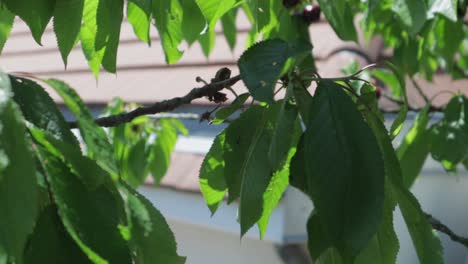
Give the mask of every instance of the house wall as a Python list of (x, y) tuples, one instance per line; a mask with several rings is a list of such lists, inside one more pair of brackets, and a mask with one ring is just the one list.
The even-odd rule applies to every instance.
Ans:
[(276, 250), (277, 248), (273, 243), (249, 238), (240, 240), (239, 234), (233, 234), (197, 226), (176, 221), (168, 221), (171, 227), (178, 243), (179, 253), (187, 257), (187, 264), (237, 264), (241, 263), (246, 264), (281, 264), (283, 263)]

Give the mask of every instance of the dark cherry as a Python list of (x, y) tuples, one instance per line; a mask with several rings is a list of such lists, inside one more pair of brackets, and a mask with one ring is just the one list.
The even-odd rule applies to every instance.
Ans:
[(378, 87), (377, 87), (375, 91), (377, 99), (379, 99), (382, 95), (382, 89)]
[(300, 0), (283, 0), (283, 3), (284, 7), (289, 8), (291, 8), (295, 6), (300, 2), (302, 1)]
[(319, 6), (317, 5), (306, 5), (303, 10), (302, 15), (302, 17), (306, 23), (312, 23), (318, 21), (320, 18), (321, 10)]

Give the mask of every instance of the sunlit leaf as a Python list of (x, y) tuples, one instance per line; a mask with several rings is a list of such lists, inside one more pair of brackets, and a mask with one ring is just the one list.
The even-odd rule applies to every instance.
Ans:
[(151, 22), (152, 4), (152, 0), (129, 0), (127, 4), (127, 20), (131, 23), (136, 36), (141, 40), (151, 45), (150, 32), (149, 34)]
[(223, 152), (225, 137), (225, 130), (215, 138), (210, 149), (206, 155), (200, 169), (200, 189), (209, 208), (212, 214), (213, 215), (226, 195), (227, 187), (224, 174), (225, 164), (223, 156)]

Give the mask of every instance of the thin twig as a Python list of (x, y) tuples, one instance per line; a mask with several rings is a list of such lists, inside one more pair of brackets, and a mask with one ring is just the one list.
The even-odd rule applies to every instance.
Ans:
[[(171, 111), (182, 105), (189, 104), (196, 99), (212, 95), (226, 87), (231, 86), (241, 80), (240, 75), (238, 75), (223, 81), (211, 83), (199, 88), (193, 88), (189, 93), (182, 97), (177, 97), (159, 102), (149, 106), (136, 108), (136, 109), (129, 112), (100, 118), (96, 119), (96, 123), (100, 126), (105, 127), (114, 127), (129, 122), (135, 118), (141, 116)], [(69, 122), (70, 128), (77, 128), (77, 122)]]
[(457, 242), (463, 245), (467, 248), (468, 248), (468, 238), (455, 234), (451, 229), (437, 219), (435, 218), (431, 215), (427, 213), (425, 213), (426, 218), (433, 228), (433, 229), (437, 230), (442, 233), (446, 234), (452, 241)]
[(429, 103), (430, 101), (426, 94), (425, 94), (420, 86), (412, 76), (411, 79), (410, 77), (412, 83), (422, 98), (424, 99), (425, 103)]
[(402, 100), (394, 97), (385, 93), (382, 93), (382, 96), (390, 101), (399, 105), (402, 105), (406, 103)]

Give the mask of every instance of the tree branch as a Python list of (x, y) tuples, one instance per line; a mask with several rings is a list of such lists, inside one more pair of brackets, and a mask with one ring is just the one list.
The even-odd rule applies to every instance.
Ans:
[[(155, 103), (152, 105), (144, 107), (140, 107), (128, 112), (110, 116), (99, 118), (95, 120), (98, 125), (104, 127), (114, 127), (129, 122), (135, 118), (140, 116), (153, 114), (170, 111), (186, 104), (190, 104), (193, 100), (207, 96), (213, 96), (217, 92), (229, 86), (231, 86), (241, 80), (240, 75), (238, 75), (222, 81), (212, 82), (200, 88), (193, 88), (189, 93), (182, 97), (177, 97), (159, 102)], [(70, 128), (77, 128), (78, 126), (77, 121), (69, 123)]]
[(468, 248), (468, 238), (463, 237), (456, 234), (448, 227), (437, 219), (435, 218), (431, 215), (427, 213), (425, 213), (425, 215), (429, 223), (432, 225), (433, 229), (434, 229), (449, 236), (449, 237), (452, 241), (457, 242), (463, 245), (467, 248)]

